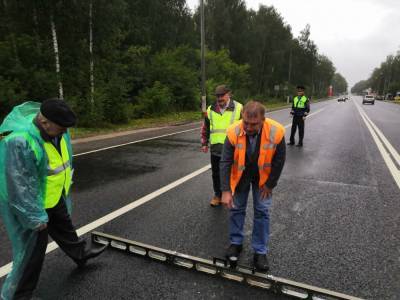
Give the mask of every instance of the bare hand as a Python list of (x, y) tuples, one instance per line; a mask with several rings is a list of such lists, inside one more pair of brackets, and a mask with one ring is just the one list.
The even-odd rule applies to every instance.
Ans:
[(224, 191), (223, 193), (222, 191), (222, 196), (221, 203), (226, 207), (229, 209), (236, 207), (234, 206), (232, 193), (229, 191)]
[(264, 200), (270, 198), (272, 195), (272, 189), (269, 188), (264, 185), (263, 185), (261, 189), (260, 187), (260, 192), (261, 200)]
[(208, 151), (208, 146), (203, 146), (202, 145), (201, 150), (203, 153), (207, 153)]
[(47, 223), (42, 223), (44, 224), (40, 224), (36, 229), (37, 231), (41, 231), (47, 229)]

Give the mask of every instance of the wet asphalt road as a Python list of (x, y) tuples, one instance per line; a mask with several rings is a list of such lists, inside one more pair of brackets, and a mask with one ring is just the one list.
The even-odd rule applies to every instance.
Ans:
[[(345, 103), (329, 101), (312, 105), (312, 112), (321, 110), (306, 121), (306, 133), (303, 148), (291, 147), (287, 149), (287, 160), (280, 182), (274, 192), (271, 220), (270, 262), (271, 274), (368, 299), (400, 299), (400, 192), (355, 105), (359, 105), (380, 129), (396, 150), (400, 153), (400, 106), (377, 101), (374, 106), (361, 106), (361, 97), (353, 97)], [(247, 299), (251, 298), (286, 299), (267, 292), (217, 278), (122, 254), (115, 251), (108, 251), (80, 271), (59, 249), (47, 254), (37, 292), (44, 299), (146, 299), (150, 298), (175, 299)], [(208, 164), (210, 156), (199, 152), (199, 129), (178, 134), (75, 157), (74, 211), (73, 218), (75, 225), (79, 228)], [(227, 212), (224, 208), (212, 208), (207, 205), (212, 194), (211, 171), (207, 171), (100, 227), (96, 230), (203, 258), (222, 257), (228, 243)], [(174, 128), (168, 128), (99, 141), (74, 144), (74, 150), (77, 154), (103, 147), (191, 129), (200, 126), (189, 124)], [(252, 211), (250, 200), (247, 218), (245, 249), (241, 258), (241, 264), (250, 265), (252, 256), (250, 247)], [(0, 268), (11, 260), (10, 245), (4, 233), (4, 227), (0, 224)], [(291, 122), (287, 109), (267, 114), (272, 118), (286, 125)]]

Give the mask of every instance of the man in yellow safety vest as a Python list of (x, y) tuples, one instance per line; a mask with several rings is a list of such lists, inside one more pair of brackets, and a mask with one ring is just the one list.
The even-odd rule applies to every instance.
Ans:
[(5, 300), (18, 299), (30, 299), (36, 287), (45, 255), (49, 235), (60, 247), (79, 267), (84, 266), (87, 260), (97, 256), (104, 251), (105, 246), (95, 248), (87, 246), (85, 240), (78, 237), (70, 217), (71, 210), (70, 195), (73, 171), (72, 164), (72, 150), (68, 128), (74, 126), (76, 122), (75, 114), (62, 99), (48, 99), (41, 104), (36, 102), (27, 102), (15, 107), (0, 126), (0, 133), (3, 137), (0, 142), (0, 213), (12, 244), (13, 252), (13, 266), (4, 283), (1, 291), (0, 298)]
[(202, 150), (204, 153), (208, 153), (208, 145), (210, 144), (212, 176), (214, 195), (209, 204), (214, 207), (220, 205), (222, 192), (220, 186), (220, 179), (219, 164), (223, 146), (226, 136), (226, 129), (233, 123), (241, 118), (242, 105), (238, 102), (231, 99), (231, 90), (225, 85), (218, 85), (215, 90), (215, 95), (217, 100), (214, 104), (209, 106), (207, 110), (207, 114), (204, 120), (201, 133)]
[(297, 96), (293, 98), (292, 109), (290, 113), (293, 117), (291, 131), (290, 140), (291, 141), (287, 144), (291, 146), (295, 144), (295, 137), (297, 126), (299, 129), (299, 140), (297, 146), (299, 147), (303, 147), (304, 129), (305, 125), (304, 125), (306, 117), (310, 111), (310, 102), (308, 98), (304, 95), (305, 87), (300, 85), (297, 88)]

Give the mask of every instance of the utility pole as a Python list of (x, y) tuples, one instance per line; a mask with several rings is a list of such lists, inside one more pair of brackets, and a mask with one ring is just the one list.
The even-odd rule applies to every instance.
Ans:
[(93, 4), (92, 0), (90, 0), (89, 7), (89, 43), (90, 63), (90, 98), (91, 104), (93, 107), (94, 101), (94, 68), (93, 47)]
[(288, 84), (290, 84), (291, 77), (292, 61), (292, 47), (290, 50), (289, 60), (288, 75)]
[(205, 116), (206, 112), (206, 101), (205, 72), (205, 35), (204, 14), (204, 0), (200, 0), (200, 4), (201, 24), (201, 104), (202, 112)]
[[(291, 78), (292, 62), (292, 46), (290, 49), (289, 61), (288, 74), (288, 85), (287, 89), (289, 92), (290, 94), (290, 89), (289, 89)], [(287, 103), (289, 104), (290, 95), (288, 95), (287, 98)]]
[(51, 29), (53, 41), (53, 46), (55, 58), (56, 68), (56, 73), (58, 82), (59, 92), (59, 98), (62, 99), (64, 98), (63, 93), (63, 87), (61, 78), (60, 67), (59, 50), (58, 46), (57, 33), (56, 29), (53, 15), (55, 11), (51, 11), (50, 20)]

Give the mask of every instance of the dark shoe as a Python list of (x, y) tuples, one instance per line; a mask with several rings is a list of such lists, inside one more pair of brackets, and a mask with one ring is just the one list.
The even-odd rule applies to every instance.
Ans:
[(289, 142), (288, 144), (287, 142), (287, 145), (292, 146), (296, 143), (293, 142)]
[(239, 245), (231, 244), (228, 249), (225, 256), (226, 256), (227, 260), (230, 262), (231, 266), (236, 266), (238, 260), (241, 252), (242, 250), (242, 245)]
[(298, 147), (303, 147), (303, 143), (299, 143), (295, 146)]
[(254, 256), (254, 265), (255, 269), (261, 271), (265, 272), (269, 270), (269, 265), (268, 260), (266, 254), (259, 254), (255, 253)]
[(96, 257), (100, 255), (107, 247), (107, 245), (103, 245), (101, 246), (97, 246), (93, 247), (93, 246), (85, 252), (85, 257), (79, 260), (75, 260), (75, 261), (79, 268), (80, 267), (86, 266), (85, 265), (88, 259), (91, 259)]

